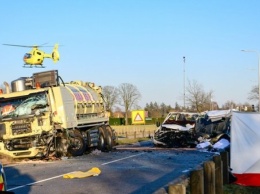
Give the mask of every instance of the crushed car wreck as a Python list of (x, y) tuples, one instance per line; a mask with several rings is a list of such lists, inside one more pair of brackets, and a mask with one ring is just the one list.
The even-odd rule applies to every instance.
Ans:
[[(223, 139), (230, 141), (230, 128), (231, 110), (215, 110), (213, 111), (208, 111), (201, 114), (196, 113), (178, 112), (170, 112), (165, 119), (161, 125), (160, 123), (156, 126), (158, 127), (154, 134), (153, 141), (155, 146), (178, 147), (195, 147), (202, 143), (206, 143), (206, 145), (212, 145), (218, 142)], [(226, 146), (226, 142), (222, 141)]]
[(199, 115), (197, 113), (175, 112), (169, 112), (162, 124), (158, 123), (157, 122), (157, 127), (158, 127), (154, 134), (153, 141), (156, 146), (178, 147), (196, 146), (197, 145), (192, 142), (197, 137), (193, 136), (197, 133), (194, 132), (195, 128), (196, 119)]
[(208, 111), (203, 114), (197, 119), (195, 129), (198, 139), (199, 145), (198, 143), (197, 148), (201, 148), (200, 144), (207, 142), (209, 143), (209, 148), (212, 149), (223, 149), (227, 151), (229, 151), (230, 133), (231, 119), (232, 111), (230, 110), (215, 110), (211, 111)]

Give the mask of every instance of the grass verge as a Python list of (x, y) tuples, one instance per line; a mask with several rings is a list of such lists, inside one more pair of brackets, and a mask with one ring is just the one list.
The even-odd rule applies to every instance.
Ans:
[(137, 139), (131, 138), (118, 138), (116, 142), (117, 142), (117, 145), (126, 145), (135, 143), (139, 142), (151, 140), (148, 138), (135, 138)]

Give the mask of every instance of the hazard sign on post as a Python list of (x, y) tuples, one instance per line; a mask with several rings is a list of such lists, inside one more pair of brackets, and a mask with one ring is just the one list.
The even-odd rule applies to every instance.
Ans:
[(136, 110), (132, 111), (132, 124), (145, 124), (145, 111), (143, 110)]

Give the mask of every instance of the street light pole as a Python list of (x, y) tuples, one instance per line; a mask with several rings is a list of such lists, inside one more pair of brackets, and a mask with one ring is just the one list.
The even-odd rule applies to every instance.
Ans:
[(184, 94), (183, 98), (184, 104), (184, 110), (185, 108), (185, 56), (183, 56), (183, 63), (184, 61), (183, 70), (183, 85), (184, 83), (183, 88), (184, 92), (183, 90)]
[(254, 50), (242, 50), (240, 51), (247, 52), (253, 52), (257, 54), (258, 60), (258, 112), (260, 112), (260, 59), (259, 52), (258, 52)]

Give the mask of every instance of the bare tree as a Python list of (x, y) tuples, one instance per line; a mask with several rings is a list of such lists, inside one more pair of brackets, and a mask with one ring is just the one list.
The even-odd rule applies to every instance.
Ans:
[(207, 93), (204, 90), (202, 85), (197, 82), (198, 81), (193, 80), (193, 82), (188, 81), (188, 87), (186, 87), (187, 94), (186, 97), (187, 102), (198, 112), (205, 111), (203, 110), (208, 110), (210, 109), (212, 94), (213, 96), (213, 91), (211, 91)]
[(237, 105), (234, 101), (230, 100), (226, 101), (222, 107), (222, 109), (235, 109)]
[(104, 86), (103, 88), (103, 92), (102, 92), (106, 107), (106, 110), (110, 112), (112, 112), (112, 109), (114, 105), (118, 102), (118, 93), (119, 93), (117, 88), (113, 86)]
[(124, 107), (125, 111), (125, 123), (127, 126), (128, 122), (128, 112), (131, 110), (132, 106), (137, 105), (138, 100), (141, 98), (141, 95), (136, 86), (133, 85), (128, 83), (123, 83), (118, 86), (119, 97), (119, 104)]
[(238, 109), (240, 111), (253, 111), (253, 109), (252, 105), (247, 102), (243, 103), (235, 103), (235, 102), (231, 100), (232, 101), (227, 101), (222, 105), (222, 109)]
[(180, 111), (181, 109), (180, 105), (176, 102), (175, 105), (175, 109), (176, 111)]
[(253, 86), (249, 94), (248, 99), (251, 100), (258, 100), (259, 95), (258, 86)]

